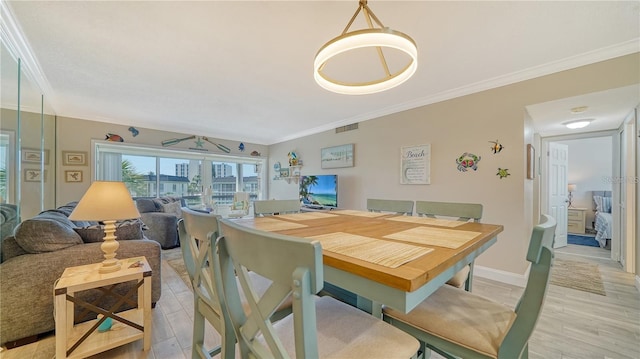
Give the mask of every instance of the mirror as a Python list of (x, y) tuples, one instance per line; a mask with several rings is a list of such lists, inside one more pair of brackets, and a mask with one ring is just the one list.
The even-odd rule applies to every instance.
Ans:
[(42, 93), (18, 56), (3, 41), (1, 55), (2, 67), (0, 75), (1, 90), (0, 155), (0, 239), (10, 235), (21, 219), (30, 218), (45, 209), (55, 207), (55, 115), (44, 99)]
[(54, 208), (55, 204), (55, 148), (54, 144), (55, 138), (55, 117), (45, 113), (45, 103), (41, 92), (22, 62), (19, 62), (21, 72), (20, 83), (20, 105), (19, 109), (20, 133), (20, 147), (21, 181), (20, 210), (21, 218), (25, 219), (33, 217), (44, 210)]
[(16, 159), (17, 148), (18, 120), (17, 114), (19, 67), (17, 59), (14, 54), (10, 52), (3, 42), (0, 54), (2, 66), (0, 68), (0, 119), (0, 173), (0, 239), (12, 234), (15, 227), (19, 221), (18, 204), (19, 200), (18, 191), (20, 178), (17, 174), (18, 166)]

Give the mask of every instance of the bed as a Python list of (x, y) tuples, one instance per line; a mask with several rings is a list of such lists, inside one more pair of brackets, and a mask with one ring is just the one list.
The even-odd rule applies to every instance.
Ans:
[(595, 224), (594, 228), (597, 232), (595, 238), (599, 242), (600, 247), (605, 248), (607, 245), (607, 240), (611, 239), (612, 222), (611, 205), (611, 191), (593, 191), (593, 198), (595, 205)]

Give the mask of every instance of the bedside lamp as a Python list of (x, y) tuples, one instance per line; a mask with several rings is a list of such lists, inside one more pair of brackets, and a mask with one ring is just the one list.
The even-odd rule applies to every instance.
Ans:
[(569, 191), (568, 200), (568, 208), (572, 207), (572, 192), (576, 191), (577, 188), (576, 184), (568, 184), (568, 193)]
[(115, 221), (120, 220), (131, 219), (141, 217), (132, 198), (128, 190), (123, 182), (94, 181), (91, 185), (69, 217), (72, 220), (97, 221), (102, 221), (104, 225), (105, 236), (101, 248), (104, 253), (105, 258), (99, 271), (101, 273), (107, 273), (114, 272), (120, 269), (121, 265), (115, 257), (119, 245), (116, 240), (115, 231)]

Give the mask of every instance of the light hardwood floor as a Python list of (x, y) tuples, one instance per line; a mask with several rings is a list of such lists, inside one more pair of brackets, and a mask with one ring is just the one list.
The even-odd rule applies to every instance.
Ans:
[[(599, 264), (607, 296), (603, 296), (552, 285), (549, 289), (543, 312), (529, 344), (530, 359), (613, 359), (640, 358), (640, 295), (634, 286), (634, 276), (623, 272), (618, 264), (606, 258), (609, 252), (598, 248), (571, 245), (556, 251), (556, 256)], [(191, 358), (191, 341), (193, 308), (191, 292), (169, 265), (163, 262), (162, 273), (162, 296), (153, 312), (153, 334), (152, 349), (144, 354), (140, 342), (129, 344), (92, 357), (121, 359), (136, 358), (163, 359)], [(513, 307), (522, 293), (522, 288), (476, 277), (473, 292)], [(27, 358), (50, 359), (54, 357), (55, 347), (54, 337), (50, 336), (35, 343), (0, 353), (0, 359), (22, 359)], [(210, 346), (219, 341), (219, 336), (209, 326), (207, 340)], [(442, 358), (434, 353), (431, 358)]]

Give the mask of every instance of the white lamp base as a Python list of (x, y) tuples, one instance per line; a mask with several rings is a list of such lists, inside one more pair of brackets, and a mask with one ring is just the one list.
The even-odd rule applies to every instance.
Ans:
[(105, 233), (104, 241), (101, 245), (101, 249), (104, 253), (105, 260), (102, 262), (102, 266), (99, 270), (100, 273), (109, 273), (117, 271), (121, 269), (121, 263), (115, 258), (117, 249), (119, 248), (119, 244), (116, 240), (115, 231), (116, 229), (115, 224), (115, 220), (111, 220), (109, 221), (104, 221), (105, 227), (104, 229)]

